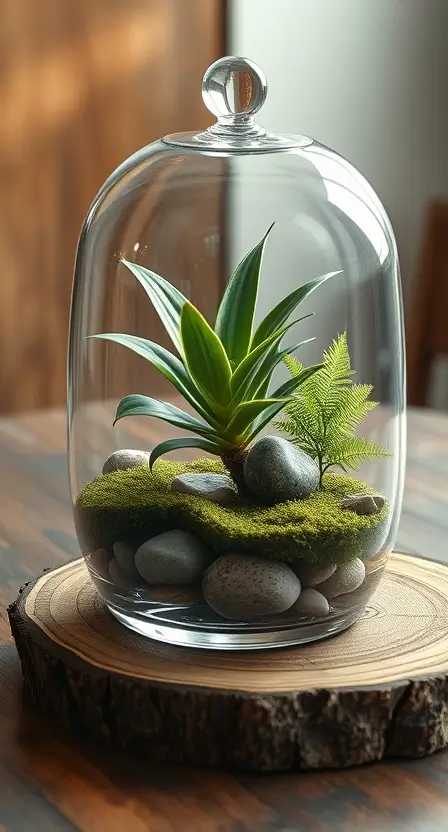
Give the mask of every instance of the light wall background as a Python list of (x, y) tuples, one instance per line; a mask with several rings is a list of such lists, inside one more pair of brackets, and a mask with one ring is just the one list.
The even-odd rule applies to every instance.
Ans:
[(348, 158), (366, 177), (378, 193), (389, 214), (396, 234), (402, 271), (405, 307), (409, 310), (425, 206), (430, 197), (448, 195), (448, 0), (233, 0), (230, 5), (231, 21), (230, 47), (232, 53), (250, 57), (262, 66), (267, 76), (270, 90), (259, 121), (272, 130), (310, 135)]

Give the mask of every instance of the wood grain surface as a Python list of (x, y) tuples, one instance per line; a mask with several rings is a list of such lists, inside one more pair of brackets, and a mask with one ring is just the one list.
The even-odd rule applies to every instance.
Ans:
[(97, 190), (115, 167), (135, 150), (168, 133), (205, 127), (212, 121), (201, 100), (201, 78), (208, 65), (223, 53), (224, 0), (6, 0), (1, 0), (0, 5), (0, 108), (2, 116), (0, 135), (0, 257), (3, 269), (0, 284), (0, 414), (64, 403), (69, 303), (76, 244), (82, 221)]
[[(61, 564), (78, 555), (69, 502), (65, 458), (65, 416), (59, 410), (0, 421), (0, 605), (0, 832), (74, 832), (124, 832), (289, 832), (354, 832), (364, 828), (372, 832), (444, 832), (448, 827), (448, 753), (442, 752), (422, 761), (390, 762), (343, 771), (297, 775), (249, 775), (234, 777), (230, 773), (169, 765), (136, 764), (123, 754), (106, 753), (94, 743), (74, 739), (35, 713), (22, 697), (22, 681), (19, 661), (10, 634), (5, 608), (14, 598), (20, 585), (38, 575), (49, 563)], [(396, 546), (448, 562), (448, 417), (419, 410), (410, 413), (408, 465), (403, 515)]]
[(446, 702), (448, 680), (448, 565), (393, 552), (381, 581), (359, 622), (336, 638), (298, 647), (254, 653), (192, 650), (154, 642), (120, 626), (109, 613), (91, 580), (83, 557), (46, 572), (22, 589), (8, 611), (29, 697), (42, 713), (50, 715), (71, 733), (87, 735), (105, 746), (134, 751), (142, 760), (181, 762), (194, 765), (230, 767), (234, 770), (263, 772), (343, 768), (393, 757), (420, 758), (446, 747), (448, 740)]

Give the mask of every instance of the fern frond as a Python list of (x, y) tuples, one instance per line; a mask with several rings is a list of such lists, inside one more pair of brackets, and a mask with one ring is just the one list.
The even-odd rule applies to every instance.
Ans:
[(377, 459), (391, 456), (391, 454), (376, 443), (363, 437), (351, 436), (342, 440), (337, 447), (334, 447), (331, 458), (327, 465), (347, 466), (355, 471), (362, 462), (371, 459)]
[(355, 371), (351, 369), (347, 341), (346, 333), (342, 333), (336, 340), (334, 340), (328, 349), (324, 351), (324, 362), (329, 371), (334, 382), (341, 381), (346, 382), (350, 382), (350, 377)]
[(366, 416), (371, 410), (375, 409), (378, 403), (367, 398), (373, 389), (371, 385), (355, 385), (353, 384), (344, 389), (343, 394), (339, 394), (338, 400), (334, 405), (328, 417), (327, 424), (327, 436), (335, 430), (338, 432), (343, 431), (353, 433)]
[(296, 357), (291, 355), (286, 355), (284, 361), (292, 377), (296, 377), (300, 375), (304, 368), (304, 366)]
[[(299, 393), (292, 398), (284, 410), (284, 418), (274, 423), (276, 427), (288, 434), (292, 443), (299, 446), (318, 462), (322, 474), (329, 467), (335, 465), (343, 469), (356, 468), (363, 460), (388, 456), (388, 452), (372, 441), (356, 436), (355, 431), (367, 414), (379, 404), (369, 399), (373, 386), (366, 384), (353, 384), (352, 377), (355, 371), (351, 369), (346, 333), (342, 333), (323, 354), (323, 367), (302, 384)], [(284, 362), (293, 377), (299, 375), (303, 367), (296, 357), (287, 356)]]

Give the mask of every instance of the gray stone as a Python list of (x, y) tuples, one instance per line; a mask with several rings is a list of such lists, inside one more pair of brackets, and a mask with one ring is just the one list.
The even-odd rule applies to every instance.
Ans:
[(297, 566), (294, 570), (299, 577), (302, 587), (306, 588), (318, 585), (329, 578), (336, 570), (336, 564), (332, 564), (325, 566), (316, 566), (305, 564)]
[(373, 495), (365, 494), (363, 495), (350, 495), (344, 498), (341, 503), (341, 509), (346, 510), (350, 510), (359, 515), (374, 515), (380, 512), (381, 509), (384, 505), (385, 499), (380, 495)]
[(126, 575), (136, 578), (139, 574), (136, 568), (134, 551), (125, 541), (116, 541), (113, 545), (113, 549), (114, 555), (120, 567)]
[(320, 592), (311, 587), (303, 590), (302, 591), (298, 599), (290, 610), (292, 613), (297, 612), (298, 614), (313, 617), (328, 615), (330, 607), (327, 598)]
[(276, 436), (265, 436), (254, 444), (250, 449), (244, 462), (244, 480), (247, 487), (262, 503), (272, 504), (305, 498), (318, 487), (320, 475), (318, 465), (306, 453), (287, 440)]
[(328, 600), (344, 594), (352, 592), (361, 586), (365, 578), (365, 565), (361, 559), (357, 558), (338, 568), (327, 580), (319, 585), (319, 592), (323, 594)]
[(211, 559), (209, 547), (201, 540), (189, 532), (178, 529), (174, 529), (151, 538), (138, 549), (135, 556), (135, 563), (139, 572), (148, 584), (183, 585), (194, 584), (200, 580)]
[(383, 507), (385, 503), (385, 498), (381, 495), (375, 494), (373, 495), (372, 495), (376, 505), (380, 511)]
[(235, 486), (232, 480), (229, 476), (223, 474), (207, 473), (186, 473), (178, 475), (172, 482), (171, 489), (174, 492), (189, 494), (200, 497), (224, 506), (231, 505), (235, 500), (237, 493)]
[(227, 619), (245, 621), (269, 616), (284, 612), (294, 604), (300, 593), (300, 581), (287, 564), (250, 555), (228, 554), (218, 558), (207, 570), (202, 583), (202, 589), (205, 600), (216, 613)]
[(101, 471), (104, 475), (119, 470), (126, 470), (131, 468), (144, 467), (149, 467), (149, 453), (142, 451), (131, 449), (120, 449), (109, 456), (106, 460)]
[[(109, 573), (112, 580), (115, 585), (120, 588), (132, 590), (137, 588), (136, 585), (136, 580), (134, 579), (121, 568), (115, 557), (110, 561), (109, 568)], [(142, 584), (141, 576), (138, 583)]]

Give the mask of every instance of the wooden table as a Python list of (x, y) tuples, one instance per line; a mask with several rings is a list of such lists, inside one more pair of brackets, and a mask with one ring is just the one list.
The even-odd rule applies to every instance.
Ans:
[[(10, 634), (5, 608), (14, 598), (20, 585), (40, 573), (46, 566), (60, 564), (79, 554), (71, 517), (65, 462), (65, 418), (62, 411), (46, 411), (0, 422), (0, 832), (75, 832), (311, 832), (350, 832), (363, 829), (373, 832), (440, 832), (448, 830), (448, 753), (441, 753), (425, 760), (380, 764), (347, 771), (297, 775), (234, 776), (229, 773), (138, 763), (67, 736), (34, 712), (23, 699), (20, 666)], [(448, 417), (425, 411), (410, 413), (408, 465), (404, 506), (397, 547), (448, 562)]]

